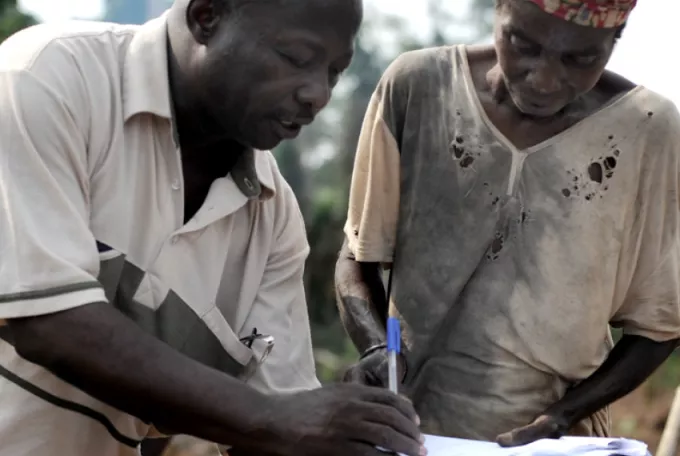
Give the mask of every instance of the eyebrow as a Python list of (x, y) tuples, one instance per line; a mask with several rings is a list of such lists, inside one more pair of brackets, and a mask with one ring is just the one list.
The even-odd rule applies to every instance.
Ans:
[(318, 53), (324, 51), (323, 47), (320, 43), (315, 40), (301, 34), (295, 33), (290, 33), (288, 34), (283, 34), (283, 36), (279, 36), (276, 41), (278, 45), (288, 46), (295, 45), (301, 45), (305, 46)]
[(298, 38), (295, 38), (287, 40), (280, 40), (276, 43), (283, 48), (292, 50), (297, 49), (305, 49), (311, 52), (316, 55), (324, 53), (323, 47), (316, 43), (306, 40), (302, 40)]
[(506, 32), (512, 35), (515, 35), (521, 39), (531, 44), (532, 44), (539, 46), (541, 45), (538, 43), (532, 38), (527, 35), (520, 29), (511, 25), (506, 27)]
[[(584, 49), (572, 50), (560, 50), (561, 53), (566, 54), (581, 56), (591, 55), (598, 54), (602, 53), (602, 48), (597, 45), (592, 45)], [(544, 47), (538, 43), (538, 42), (524, 33), (521, 29), (513, 26), (508, 26), (506, 29), (507, 33), (514, 35), (527, 42), (530, 44), (541, 47)]]

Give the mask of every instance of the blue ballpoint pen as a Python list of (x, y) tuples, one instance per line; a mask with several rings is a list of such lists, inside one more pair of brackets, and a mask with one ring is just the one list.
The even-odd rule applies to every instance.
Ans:
[[(387, 342), (388, 364), (388, 382), (389, 390), (394, 393), (398, 393), (397, 368), (397, 355), (400, 351), (400, 331), (399, 320), (393, 317), (389, 317), (387, 321)], [(395, 454), (393, 451), (387, 450), (381, 447), (375, 447), (379, 450), (386, 453)]]
[(398, 393), (397, 367), (397, 354), (400, 353), (400, 327), (399, 320), (393, 317), (389, 317), (387, 323), (387, 342), (388, 364), (388, 380), (389, 390), (395, 393)]

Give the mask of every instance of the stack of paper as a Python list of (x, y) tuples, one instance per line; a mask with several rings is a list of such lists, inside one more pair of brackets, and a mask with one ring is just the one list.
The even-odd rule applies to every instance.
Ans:
[(560, 439), (543, 439), (524, 446), (509, 448), (503, 448), (495, 443), (427, 435), (425, 445), (428, 450), (428, 456), (649, 456), (647, 445), (639, 441), (626, 439), (583, 437), (564, 437)]

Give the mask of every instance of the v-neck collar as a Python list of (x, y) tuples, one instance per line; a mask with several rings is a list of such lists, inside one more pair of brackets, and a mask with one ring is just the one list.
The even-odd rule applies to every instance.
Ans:
[(467, 95), (471, 101), (477, 114), (496, 139), (512, 151), (516, 153), (529, 154), (546, 148), (579, 130), (584, 123), (590, 122), (605, 114), (616, 106), (632, 97), (640, 91), (645, 90), (644, 86), (639, 85), (624, 94), (610, 101), (592, 113), (560, 132), (532, 146), (525, 148), (519, 148), (503, 134), (489, 118), (482, 104), (476, 89), (468, 59), (467, 48), (464, 44), (456, 47), (456, 55), (461, 69)]

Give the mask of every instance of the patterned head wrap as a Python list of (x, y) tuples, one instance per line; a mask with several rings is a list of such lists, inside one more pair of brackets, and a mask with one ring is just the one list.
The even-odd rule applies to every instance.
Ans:
[(598, 28), (615, 28), (624, 24), (627, 20), (630, 13), (636, 5), (637, 0), (527, 0), (536, 4), (543, 10), (548, 13), (570, 22), (580, 25)]

